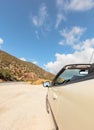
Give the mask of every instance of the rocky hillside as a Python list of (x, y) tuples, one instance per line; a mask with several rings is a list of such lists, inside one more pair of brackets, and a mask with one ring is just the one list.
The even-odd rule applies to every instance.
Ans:
[(41, 68), (32, 63), (23, 61), (18, 59), (15, 57), (5, 52), (0, 50), (0, 79), (3, 79), (5, 81), (35, 81), (43, 79), (44, 80), (52, 80), (54, 76), (54, 75), (48, 72), (47, 72)]

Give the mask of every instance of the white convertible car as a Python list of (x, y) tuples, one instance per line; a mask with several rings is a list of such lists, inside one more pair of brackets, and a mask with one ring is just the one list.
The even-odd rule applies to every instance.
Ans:
[(52, 115), (56, 126), (56, 130), (94, 130), (94, 64), (71, 64), (73, 65), (68, 65), (61, 69), (59, 73), (57, 74), (52, 82), (53, 83), (48, 82), (48, 81), (43, 84), (45, 86), (43, 87), (48, 87), (48, 92), (46, 97), (46, 101), (47, 111), (49, 114), (49, 110), (50, 111)]

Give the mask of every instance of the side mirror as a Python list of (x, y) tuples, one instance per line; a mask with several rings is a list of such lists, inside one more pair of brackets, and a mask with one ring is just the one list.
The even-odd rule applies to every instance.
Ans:
[(50, 87), (51, 85), (52, 84), (48, 81), (47, 81), (43, 83), (43, 86), (46, 87)]

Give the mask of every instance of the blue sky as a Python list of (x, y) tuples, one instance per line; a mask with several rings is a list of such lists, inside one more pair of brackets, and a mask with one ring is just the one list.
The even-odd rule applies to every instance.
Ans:
[[(89, 63), (90, 58), (92, 54), (94, 46), (94, 0), (0, 0), (0, 49), (5, 51), (13, 55), (22, 60), (26, 60), (27, 61), (32, 62), (45, 69), (51, 72), (55, 73), (62, 67), (67, 64), (76, 63)], [(92, 62), (94, 62), (94, 58), (93, 57)]]

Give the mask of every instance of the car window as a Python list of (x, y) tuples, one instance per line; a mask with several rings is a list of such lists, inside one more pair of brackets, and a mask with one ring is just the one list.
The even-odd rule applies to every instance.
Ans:
[(85, 77), (88, 73), (88, 70), (86, 69), (87, 70), (83, 69), (84, 70), (78, 69), (66, 69), (64, 72), (59, 75), (55, 81), (55, 85), (65, 84), (71, 81), (74, 81), (78, 79), (83, 78), (84, 75)]

